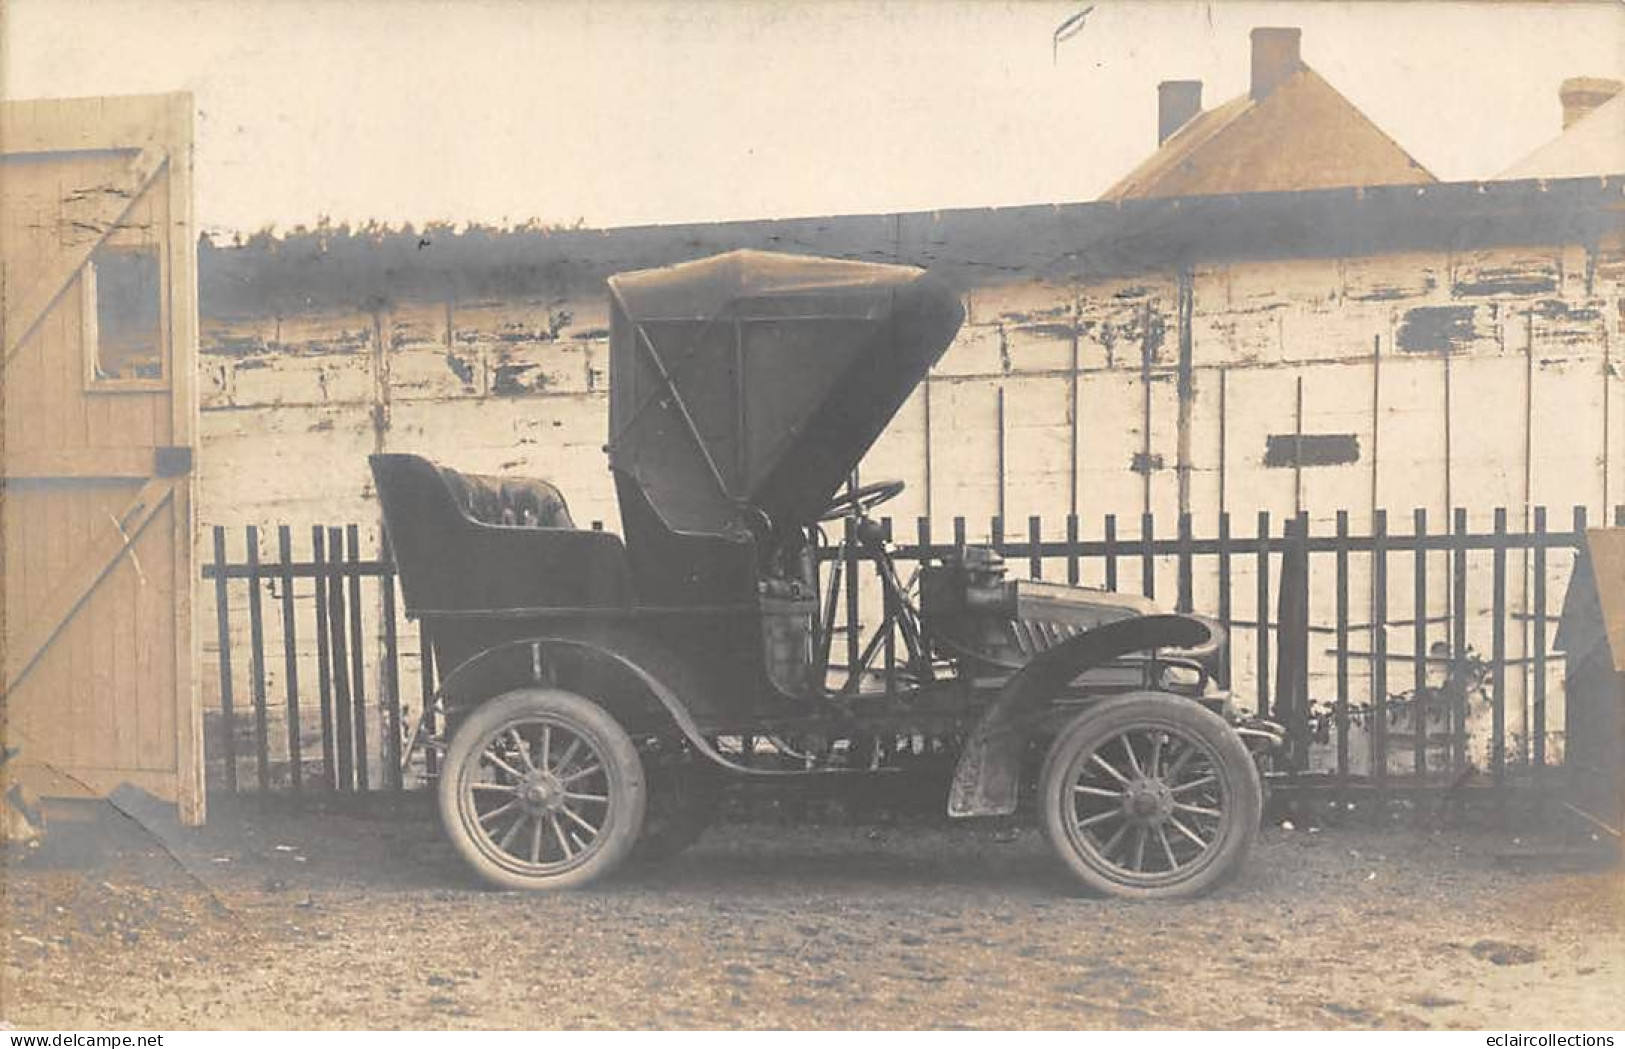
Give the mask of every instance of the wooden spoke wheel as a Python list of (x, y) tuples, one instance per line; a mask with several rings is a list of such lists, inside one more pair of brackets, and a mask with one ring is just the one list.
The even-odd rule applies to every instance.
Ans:
[(1111, 699), (1077, 716), (1052, 743), (1040, 779), (1042, 820), (1049, 841), (1083, 884), (1106, 894), (1140, 898), (1187, 896), (1204, 892), (1235, 873), (1242, 865), (1261, 818), (1261, 790), (1258, 772), (1243, 742), (1220, 717), (1190, 699), (1162, 693), (1137, 693)]
[(640, 834), (645, 815), (646, 791), (643, 768), (632, 741), (611, 715), (584, 697), (558, 689), (526, 689), (504, 694), (482, 704), (457, 728), (448, 748), (438, 790), (442, 822), (454, 846), (482, 877), (501, 888), (562, 889), (582, 886), (608, 873), (625, 860)]

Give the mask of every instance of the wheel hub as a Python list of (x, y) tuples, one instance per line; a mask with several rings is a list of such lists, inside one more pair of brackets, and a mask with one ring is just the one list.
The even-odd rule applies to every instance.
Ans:
[(521, 804), (527, 812), (534, 814), (546, 814), (559, 812), (564, 808), (565, 792), (563, 784), (552, 774), (545, 772), (536, 772), (526, 777), (519, 787), (518, 796)]
[(1166, 821), (1173, 813), (1174, 801), (1172, 791), (1162, 780), (1154, 778), (1139, 778), (1130, 783), (1124, 793), (1124, 814), (1133, 823), (1146, 826), (1158, 825)]

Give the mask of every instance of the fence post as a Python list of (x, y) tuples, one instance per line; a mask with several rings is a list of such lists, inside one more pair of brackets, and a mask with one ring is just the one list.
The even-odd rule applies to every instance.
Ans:
[(320, 723), (323, 767), (323, 777), (329, 790), (340, 790), (336, 755), (333, 692), (331, 676), (331, 632), (329, 624), (330, 594), (326, 576), (327, 572), (326, 533), (322, 526), (316, 524), (312, 529), (312, 552), (315, 605), (315, 627), (316, 633)]
[(1537, 773), (1543, 772), (1546, 764), (1547, 642), (1547, 549), (1546, 545), (1547, 513), (1545, 506), (1536, 506), (1533, 513), (1534, 542), (1533, 573), (1534, 633), (1533, 672), (1533, 758)]
[(345, 528), (349, 578), (350, 654), (351, 658), (353, 715), (354, 762), (357, 790), (364, 791), (369, 790), (367, 712), (365, 692), (364, 669), (365, 656), (362, 612), (358, 525), (350, 524)]
[[(1451, 674), (1459, 674), (1458, 667), (1464, 667), (1468, 645), (1467, 638), (1468, 611), (1467, 606), (1467, 549), (1468, 521), (1466, 508), (1458, 507), (1453, 510), (1454, 549), (1452, 555), (1453, 612), (1451, 648), (1452, 652)], [(1466, 765), (1466, 708), (1465, 681), (1460, 696), (1453, 694), (1449, 716), (1449, 768), (1453, 775)]]
[(1219, 670), (1221, 687), (1228, 691), (1232, 683), (1232, 673), (1234, 640), (1232, 598), (1230, 517), (1228, 511), (1221, 511), (1218, 520), (1217, 556), (1218, 560), (1218, 612), (1221, 625), (1227, 640), (1222, 656)]
[(1079, 519), (1076, 513), (1066, 515), (1066, 533), (1067, 551), (1066, 562), (1067, 580), (1070, 585), (1078, 585), (1080, 578), (1080, 570), (1078, 550), (1079, 536)]
[(283, 636), (287, 737), (291, 787), (296, 793), (302, 790), (302, 746), (299, 710), (296, 611), (293, 589), (291, 529), (285, 524), (278, 527), (278, 556), (280, 567), (282, 632)]
[(1183, 613), (1191, 613), (1194, 604), (1193, 591), (1192, 518), (1189, 512), (1178, 514), (1177, 525), (1177, 569), (1178, 573), (1176, 611)]
[(1041, 529), (1041, 518), (1037, 515), (1031, 515), (1028, 520), (1029, 568), (1030, 577), (1035, 580), (1043, 578), (1043, 567)]
[[(1387, 515), (1386, 510), (1380, 509), (1374, 512), (1372, 533), (1372, 613), (1371, 617), (1372, 655), (1371, 675), (1372, 705), (1371, 739), (1373, 771), (1379, 788), (1385, 788), (1388, 776), (1387, 733)], [(1385, 805), (1388, 798), (1384, 792), (1381, 799)]]
[(1256, 709), (1259, 717), (1268, 717), (1270, 713), (1270, 618), (1269, 601), (1270, 579), (1270, 513), (1260, 510), (1257, 520), (1256, 554), (1257, 558), (1256, 586), (1257, 612), (1255, 619), (1256, 627), (1256, 665), (1255, 669)]
[(1109, 514), (1105, 516), (1103, 525), (1105, 586), (1108, 591), (1116, 592), (1118, 588), (1117, 558), (1118, 554), (1116, 515)]
[[(1416, 545), (1413, 554), (1413, 648), (1413, 683), (1414, 695), (1412, 707), (1413, 737), (1413, 773), (1420, 788), (1427, 772), (1428, 656), (1427, 645), (1427, 552), (1426, 548), (1427, 518), (1426, 508), (1418, 507), (1413, 509), (1413, 531)], [(1414, 812), (1420, 813), (1420, 805)]]
[(1493, 568), (1492, 675), (1492, 760), (1493, 780), (1500, 800), (1499, 790), (1503, 787), (1505, 775), (1505, 719), (1506, 693), (1505, 689), (1506, 591), (1506, 541), (1507, 513), (1505, 507), (1497, 507), (1494, 512)]
[(381, 552), (386, 565), (379, 578), (381, 587), (384, 648), (379, 685), (385, 713), (385, 741), (382, 756), (387, 765), (385, 780), (387, 788), (400, 792), (404, 786), (401, 759), (402, 726), (399, 678), (395, 591), (395, 574), (392, 549), (389, 545), (387, 534), (382, 534)]
[(1141, 515), (1140, 553), (1143, 595), (1149, 599), (1154, 599), (1156, 590), (1156, 569), (1154, 539), (1154, 516), (1148, 512)]
[[(427, 617), (419, 619), (420, 667), (420, 691), (421, 715), (425, 736), (433, 737), (438, 732), (437, 719), (434, 708), (436, 691), (435, 664), (431, 627)], [(432, 747), (425, 747), (425, 767), (428, 775), (437, 775), (439, 770), (439, 753)]]
[(1336, 686), (1334, 716), (1336, 735), (1337, 799), (1339, 810), (1343, 811), (1349, 776), (1349, 595), (1349, 515), (1347, 510), (1339, 510), (1336, 515), (1335, 597)]
[(245, 542), (250, 624), (250, 663), (258, 790), (268, 793), (270, 785), (267, 700), (265, 686), (264, 663), (263, 614), (260, 592), (259, 539), (257, 526), (249, 525), (245, 527)]
[(230, 794), (238, 790), (237, 775), (231, 649), (231, 640), (225, 530), (224, 526), (215, 526), (213, 531), (214, 545), (215, 592), (217, 615), (217, 637), (221, 692), (220, 691), (225, 788)]
[(343, 530), (338, 527), (329, 527), (328, 532), (328, 559), (323, 568), (328, 580), (327, 588), (329, 601), (328, 622), (332, 666), (330, 675), (333, 688), (333, 715), (336, 732), (337, 781), (339, 791), (354, 790), (352, 735), (352, 714), (346, 634), (345, 591), (343, 576)]

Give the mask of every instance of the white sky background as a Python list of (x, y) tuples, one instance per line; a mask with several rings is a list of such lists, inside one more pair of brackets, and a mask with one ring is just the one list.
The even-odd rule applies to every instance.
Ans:
[(3, 89), (8, 98), (192, 90), (198, 103), (197, 216), (206, 229), (245, 231), (317, 220), (585, 221), (590, 226), (1090, 200), (1155, 148), (1156, 82), (1198, 77), (1209, 107), (1246, 90), (1251, 26), (1301, 25), (1304, 58), (1440, 178), (1490, 178), (1561, 129), (1557, 87), (1566, 75), (1625, 76), (1625, 3), (1314, 2), (1270, 3), (1098, 0), (1083, 29), (1052, 53), (1052, 30), (1089, 2), (725, 3), (348, 0), (10, 0), (6, 7)]

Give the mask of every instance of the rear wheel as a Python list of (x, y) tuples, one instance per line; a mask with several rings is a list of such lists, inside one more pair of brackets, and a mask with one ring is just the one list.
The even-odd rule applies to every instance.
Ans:
[(1240, 869), (1261, 817), (1261, 788), (1257, 770), (1244, 744), (1222, 718), (1189, 699), (1162, 693), (1137, 693), (1108, 700), (1072, 720), (1051, 745), (1040, 778), (1042, 821), (1047, 836), (1065, 863), (1084, 884), (1103, 893), (1130, 898), (1157, 898), (1196, 895), (1213, 887)]
[(459, 853), (484, 879), (503, 888), (555, 890), (580, 887), (610, 872), (627, 858), (640, 833), (645, 818), (646, 792), (643, 768), (633, 742), (610, 714), (584, 697), (559, 689), (524, 689), (497, 696), (469, 714), (451, 738), (439, 784), (439, 805), (444, 828)]

